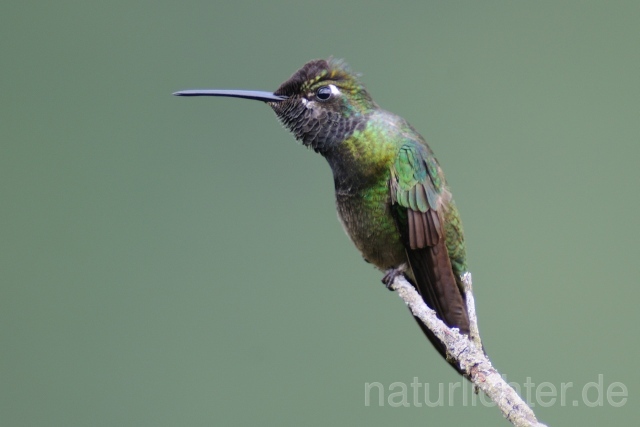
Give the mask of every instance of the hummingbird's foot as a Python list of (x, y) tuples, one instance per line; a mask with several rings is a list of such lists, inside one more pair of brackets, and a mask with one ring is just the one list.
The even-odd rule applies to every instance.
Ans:
[(403, 274), (405, 268), (404, 264), (398, 267), (386, 270), (382, 282), (388, 290), (393, 291), (392, 287), (391, 287), (397, 277)]

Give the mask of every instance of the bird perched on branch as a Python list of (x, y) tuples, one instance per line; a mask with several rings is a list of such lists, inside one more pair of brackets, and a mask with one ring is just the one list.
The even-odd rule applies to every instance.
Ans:
[[(365, 260), (385, 273), (383, 282), (389, 286), (397, 274), (403, 274), (416, 288), (426, 303), (450, 327), (456, 327), (464, 334), (469, 334), (469, 321), (466, 310), (464, 289), (461, 277), (466, 270), (465, 246), (461, 221), (440, 165), (422, 136), (403, 118), (382, 109), (375, 103), (359, 79), (344, 62), (334, 59), (310, 61), (297, 71), (274, 92), (235, 90), (194, 90), (175, 92), (181, 96), (224, 96), (251, 99), (265, 102), (272, 108), (282, 123), (305, 145), (323, 156), (332, 168), (338, 215), (346, 232)], [(446, 358), (445, 346), (421, 322), (417, 322), (442, 356)]]

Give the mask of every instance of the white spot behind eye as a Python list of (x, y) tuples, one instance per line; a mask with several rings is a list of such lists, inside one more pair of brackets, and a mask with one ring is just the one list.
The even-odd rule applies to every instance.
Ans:
[(335, 86), (335, 85), (332, 84), (328, 85), (330, 89), (332, 94), (335, 95), (339, 95), (340, 93), (339, 89)]

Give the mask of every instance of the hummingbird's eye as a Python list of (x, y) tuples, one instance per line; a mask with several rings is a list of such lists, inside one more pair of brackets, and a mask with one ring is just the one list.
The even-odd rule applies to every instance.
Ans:
[(328, 100), (331, 96), (332, 94), (332, 90), (327, 86), (322, 86), (316, 90), (316, 98), (319, 100), (324, 101)]

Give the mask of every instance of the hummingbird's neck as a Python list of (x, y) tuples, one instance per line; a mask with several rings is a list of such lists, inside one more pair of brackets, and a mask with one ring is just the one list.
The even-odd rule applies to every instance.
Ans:
[(326, 158), (333, 156), (335, 152), (339, 151), (342, 144), (347, 140), (352, 139), (353, 134), (364, 130), (367, 121), (350, 118), (344, 118), (336, 114), (328, 114), (319, 124), (308, 123), (308, 126), (303, 126), (304, 133), (298, 138), (304, 145), (309, 147)]
[(380, 184), (380, 180), (387, 180), (392, 162), (397, 152), (398, 140), (395, 128), (388, 126), (388, 118), (384, 112), (379, 112), (370, 115), (366, 121), (357, 126), (351, 134), (323, 155), (327, 160), (333, 172), (336, 190), (345, 192), (368, 188)]
[(311, 110), (306, 108), (302, 102), (293, 107), (296, 111), (287, 111), (287, 114), (279, 114), (279, 118), (283, 123), (294, 135), (304, 145), (327, 157), (340, 146), (343, 141), (349, 139), (354, 133), (365, 129), (367, 121), (366, 117), (360, 116), (345, 117), (339, 112), (323, 110)]

